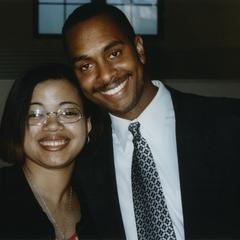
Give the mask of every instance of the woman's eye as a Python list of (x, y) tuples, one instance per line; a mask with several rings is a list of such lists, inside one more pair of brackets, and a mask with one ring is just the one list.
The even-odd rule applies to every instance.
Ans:
[(37, 116), (37, 114), (36, 113), (32, 113), (28, 115), (28, 118), (36, 118)]
[(64, 111), (63, 109), (62, 115), (67, 116), (68, 117), (69, 115), (69, 117), (74, 116), (75, 116), (79, 115), (79, 111), (76, 109), (65, 109)]
[(30, 112), (28, 116), (30, 118), (40, 118), (44, 117), (44, 114), (37, 111), (35, 112)]

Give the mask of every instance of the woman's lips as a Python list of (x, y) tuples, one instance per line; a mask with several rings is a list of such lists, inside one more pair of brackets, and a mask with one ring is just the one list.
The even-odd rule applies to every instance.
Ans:
[(69, 144), (70, 140), (69, 138), (61, 136), (53, 136), (49, 137), (46, 137), (39, 140), (39, 143), (41, 147), (48, 151), (58, 151), (64, 148)]

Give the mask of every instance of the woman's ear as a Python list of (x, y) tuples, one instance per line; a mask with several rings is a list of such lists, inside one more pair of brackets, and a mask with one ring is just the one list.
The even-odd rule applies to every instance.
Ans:
[(145, 64), (146, 58), (145, 60), (145, 55), (143, 41), (142, 37), (137, 35), (136, 37), (135, 35), (135, 39), (134, 41), (136, 50), (140, 60), (142, 64)]
[(91, 119), (89, 118), (91, 117), (87, 118), (87, 133), (89, 134), (92, 128)]
[(89, 143), (90, 139), (90, 135), (89, 134), (92, 128), (91, 119), (89, 118), (91, 117), (87, 118), (87, 123), (86, 121), (87, 127), (87, 143)]

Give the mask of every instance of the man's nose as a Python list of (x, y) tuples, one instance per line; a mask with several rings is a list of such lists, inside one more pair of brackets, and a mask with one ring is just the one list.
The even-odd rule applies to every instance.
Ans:
[(106, 61), (104, 61), (100, 63), (98, 67), (99, 77), (99, 79), (105, 83), (108, 83), (112, 81), (113, 80), (116, 73), (116, 71), (113, 64)]

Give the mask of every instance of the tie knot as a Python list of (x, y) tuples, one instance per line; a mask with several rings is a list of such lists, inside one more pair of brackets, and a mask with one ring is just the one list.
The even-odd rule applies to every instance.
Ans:
[(140, 134), (140, 123), (138, 122), (134, 122), (130, 124), (128, 128), (130, 132), (131, 132), (134, 137), (141, 135)]

